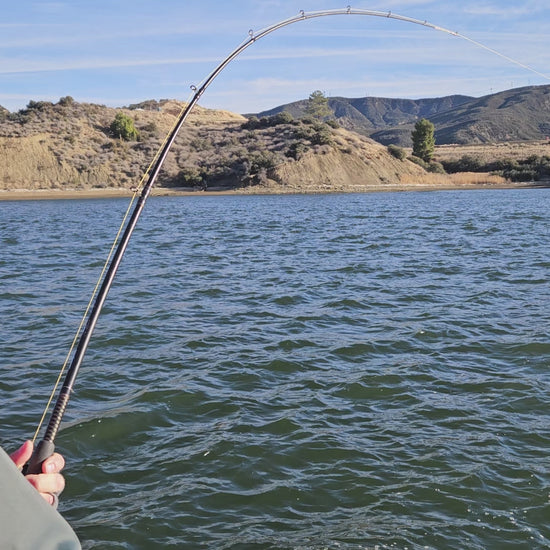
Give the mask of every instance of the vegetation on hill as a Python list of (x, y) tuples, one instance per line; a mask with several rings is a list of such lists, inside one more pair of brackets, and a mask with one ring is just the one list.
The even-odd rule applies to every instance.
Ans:
[[(227, 189), (270, 184), (299, 186), (300, 178), (326, 186), (339, 181), (340, 185), (398, 183), (403, 176), (419, 177), (423, 172), (411, 162), (396, 159), (382, 146), (362, 136), (348, 132), (331, 121), (325, 122), (309, 117), (299, 120), (285, 112), (270, 117), (248, 118), (223, 111), (214, 111), (196, 107), (182, 129), (159, 175), (158, 186)], [(121, 109), (76, 102), (67, 96), (55, 104), (50, 102), (31, 102), (21, 111), (6, 114), (0, 121), (0, 153), (4, 161), (0, 167), (0, 189), (129, 188), (136, 186), (184, 105), (178, 102), (166, 100), (145, 102)]]
[[(511, 157), (479, 154), (456, 146), (456, 151), (440, 144), (436, 125), (435, 137), (438, 143), (433, 159), (433, 126), (426, 120), (430, 131), (419, 135), (412, 154), (397, 141), (385, 147), (361, 135), (344, 129), (330, 114), (330, 101), (320, 92), (315, 92), (304, 103), (303, 113), (311, 111), (298, 118), (285, 109), (269, 116), (243, 116), (232, 113), (195, 107), (175, 142), (159, 176), (157, 187), (223, 190), (256, 186), (295, 190), (352, 190), (367, 186), (424, 181), (427, 171), (442, 177), (437, 181), (446, 182), (445, 170), (452, 174), (460, 172), (479, 173), (480, 182), (490, 173), (515, 181), (529, 181), (549, 178), (550, 144), (541, 140), (533, 151)], [(14, 113), (0, 108), (0, 154), (4, 162), (0, 164), (0, 189), (41, 189), (132, 188), (138, 185), (144, 173), (185, 105), (173, 100), (151, 100), (119, 109), (77, 102), (68, 95), (57, 102), (31, 101), (26, 108)], [(525, 110), (531, 93), (525, 90), (511, 94), (495, 94), (488, 103), (503, 109)], [(468, 97), (450, 101), (437, 101), (432, 106), (434, 110), (462, 101), (461, 109), (467, 111)], [(550, 87), (537, 87), (536, 93), (541, 99), (550, 93)], [(399, 132), (407, 134), (410, 142), (414, 126), (404, 125)], [(438, 120), (451, 115), (438, 113), (432, 118)]]
[(317, 90), (310, 94), (306, 109), (306, 113), (310, 116), (318, 120), (325, 120), (329, 118), (333, 118), (333, 113), (328, 104), (328, 100), (322, 91)]
[(137, 141), (139, 138), (139, 132), (135, 127), (133, 119), (129, 116), (121, 112), (118, 112), (115, 117), (109, 128), (115, 138), (119, 138), (128, 141)]
[(513, 182), (539, 181), (541, 180), (550, 179), (550, 155), (531, 155), (524, 159), (515, 160), (510, 158), (487, 161), (483, 161), (480, 157), (471, 155), (464, 155), (456, 160), (442, 161), (442, 164), (447, 172), (451, 173), (466, 172), (489, 172), (498, 174)]
[(413, 155), (421, 159), (425, 162), (431, 162), (434, 152), (435, 145), (434, 130), (434, 125), (428, 120), (423, 118), (416, 123), (411, 135), (413, 146)]

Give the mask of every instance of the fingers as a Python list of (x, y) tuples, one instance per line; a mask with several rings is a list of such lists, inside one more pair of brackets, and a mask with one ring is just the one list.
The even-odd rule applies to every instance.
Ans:
[(43, 493), (41, 495), (47, 503), (57, 509), (59, 502), (58, 494), (54, 493)]
[(47, 501), (48, 499), (48, 494), (52, 494), (54, 493), (58, 494), (62, 492), (65, 486), (65, 481), (63, 476), (58, 473), (53, 473), (49, 474), (29, 475), (25, 477)]
[(21, 469), (31, 457), (33, 450), (33, 445), (31, 441), (25, 441), (25, 443), (16, 451), (10, 455), (11, 458), (18, 468)]
[[(26, 441), (19, 449), (9, 456), (20, 470), (32, 456), (33, 449), (33, 445), (31, 441)], [(45, 460), (42, 465), (42, 473), (58, 473), (65, 467), (65, 460), (60, 454), (55, 453)]]
[[(42, 467), (42, 474), (30, 475), (25, 476), (26, 478), (49, 504), (53, 506), (57, 506), (58, 496), (63, 490), (65, 486), (65, 482), (64, 478), (60, 473), (65, 465), (65, 460), (60, 454), (55, 453), (43, 462)], [(32, 457), (33, 445), (31, 441), (26, 441), (19, 449), (9, 456), (20, 470), (28, 461)]]
[(64, 478), (60, 473), (65, 465), (65, 460), (60, 454), (55, 453), (43, 462), (42, 467), (43, 474), (26, 476), (27, 480), (41, 493), (44, 498), (50, 502), (53, 493), (58, 494), (62, 492), (65, 486), (65, 482)]
[(59, 473), (63, 469), (65, 465), (65, 461), (63, 457), (58, 453), (54, 453), (54, 454), (44, 461), (42, 465), (42, 469), (43, 473)]

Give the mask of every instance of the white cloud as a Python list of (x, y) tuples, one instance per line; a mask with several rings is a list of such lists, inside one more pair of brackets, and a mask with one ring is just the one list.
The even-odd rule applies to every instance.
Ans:
[[(310, 47), (306, 48), (278, 47), (256, 51), (252, 47), (241, 57), (241, 62), (271, 61), (275, 63), (279, 61), (303, 60), (309, 62), (306, 69), (310, 72), (318, 69), (312, 61), (333, 58), (341, 65), (375, 67), (379, 65), (394, 67), (406, 64), (413, 66), (448, 66), (491, 67), (504, 66), (511, 63), (503, 59), (499, 59), (494, 53), (480, 49), (457, 38), (446, 42), (443, 57), (441, 48), (434, 48), (432, 44), (423, 44), (414, 48), (405, 42), (394, 42), (394, 46), (356, 47)], [(95, 57), (79, 56), (63, 58), (29, 60), (14, 58), (0, 58), (0, 74), (37, 73), (78, 70), (78, 71), (139, 67), (150, 67), (168, 65), (192, 65), (204, 64), (213, 69), (221, 60), (220, 56), (184, 57), (173, 56), (159, 57), (125, 56), (117, 57), (104, 55)], [(530, 53), (538, 52), (538, 41), (527, 42), (527, 37), (522, 52), (522, 57), (528, 58)], [(549, 53), (544, 57), (537, 56), (537, 60), (541, 66), (546, 64), (542, 62), (550, 57)], [(473, 58), (471, 52), (479, 52)], [(324, 66), (327, 71), (331, 68)], [(522, 60), (523, 65), (528, 62)], [(274, 70), (276, 65), (271, 65)]]
[(141, 58), (132, 59), (130, 58), (117, 58), (100, 57), (96, 58), (70, 58), (48, 61), (36, 60), (24, 61), (9, 59), (0, 59), (0, 74), (39, 73), (78, 70), (78, 71), (91, 70), (111, 69), (115, 68), (157, 66), (173, 64), (189, 64), (206, 63), (213, 64), (219, 62), (219, 58), (215, 57), (205, 57), (201, 58), (197, 57), (181, 58), (174, 57), (145, 59)]

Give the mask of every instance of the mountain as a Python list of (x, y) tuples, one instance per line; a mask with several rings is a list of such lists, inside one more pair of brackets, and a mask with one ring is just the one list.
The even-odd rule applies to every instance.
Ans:
[[(340, 97), (329, 98), (329, 105), (339, 123), (346, 128), (368, 136), (385, 145), (392, 143), (403, 146), (411, 146), (410, 135), (416, 121), (426, 117), (434, 123), (436, 130), (435, 135), (437, 144), (466, 144), (545, 139), (550, 133), (550, 85), (512, 89), (478, 98), (456, 95), (439, 98), (427, 98), (415, 100), (370, 97), (349, 99)], [(272, 115), (287, 110), (296, 117), (304, 116), (309, 100), (302, 100), (259, 113), (256, 116)]]
[(480, 143), (531, 140), (543, 139), (550, 135), (550, 86), (538, 86), (514, 89), (480, 98), (445, 113), (440, 113), (432, 119), (437, 129), (436, 138), (442, 143)]
[[(329, 98), (328, 102), (330, 107), (341, 126), (349, 130), (368, 135), (379, 129), (385, 129), (416, 121), (421, 118), (430, 118), (434, 115), (451, 109), (474, 99), (468, 96), (455, 95), (441, 98), (412, 100), (369, 97), (348, 99), (343, 97)], [(302, 100), (259, 113), (257, 116), (271, 116), (283, 111), (289, 112), (296, 118), (302, 117), (306, 115), (308, 100)]]

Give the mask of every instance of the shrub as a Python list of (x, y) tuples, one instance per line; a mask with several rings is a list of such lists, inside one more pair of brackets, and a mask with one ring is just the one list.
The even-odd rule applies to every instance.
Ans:
[(407, 156), (405, 149), (393, 144), (391, 144), (387, 146), (387, 148), (388, 152), (393, 156), (399, 160), (405, 160)]
[(288, 157), (298, 160), (303, 157), (304, 153), (307, 151), (307, 147), (301, 142), (297, 141), (292, 143), (285, 154)]
[(267, 151), (261, 151), (252, 154), (249, 158), (250, 166), (250, 172), (253, 174), (258, 172), (262, 169), (268, 170), (272, 170), (276, 165), (275, 156), (271, 153)]
[(158, 127), (156, 123), (157, 122), (152, 121), (143, 126), (143, 131), (153, 134), (156, 134)]
[(408, 160), (420, 166), (426, 170), (428, 170), (428, 163), (426, 162), (422, 159), (414, 155), (408, 156)]
[(524, 170), (514, 170), (504, 171), (503, 176), (508, 179), (514, 182), (521, 182), (534, 181), (538, 179), (536, 170), (522, 169)]
[(53, 103), (45, 101), (36, 101), (30, 100), (26, 108), (27, 110), (44, 111), (48, 110), (49, 108), (53, 107)]
[(293, 122), (294, 118), (291, 113), (290, 113), (286, 111), (283, 111), (270, 117), (270, 126), (274, 126), (282, 124), (289, 124)]
[(290, 124), (294, 121), (294, 117), (290, 113), (286, 111), (281, 112), (271, 116), (264, 116), (259, 119), (255, 116), (252, 116), (240, 126), (244, 129), (253, 130), (263, 128), (268, 128), (277, 126), (283, 124)]
[(212, 149), (213, 146), (211, 140), (204, 138), (199, 136), (191, 140), (190, 145), (191, 147), (197, 151), (201, 152), (206, 151)]
[(61, 98), (60, 99), (58, 103), (58, 104), (62, 106), (68, 106), (73, 104), (74, 103), (74, 99), (70, 96), (65, 96)]
[(329, 127), (325, 124), (321, 123), (318, 123), (313, 126), (314, 132), (311, 138), (312, 144), (317, 145), (332, 145), (333, 141), (332, 134)]
[(442, 174), (446, 174), (446, 172), (442, 164), (438, 162), (433, 161), (428, 164), (428, 166), (427, 171), (431, 173)]
[(260, 128), (260, 120), (255, 116), (251, 116), (248, 120), (244, 122), (241, 126), (243, 129), (252, 130)]
[(176, 186), (182, 185), (183, 186), (202, 186), (204, 182), (203, 174), (200, 170), (195, 167), (190, 167), (188, 168), (183, 168), (179, 173), (177, 178), (175, 182)]
[(479, 158), (471, 155), (464, 155), (457, 160), (443, 161), (443, 165), (446, 171), (450, 173), (463, 172), (474, 172), (487, 171)]
[(484, 163), (479, 158), (469, 155), (463, 155), (459, 160), (444, 161), (443, 166), (449, 173), (466, 172), (492, 172), (503, 177), (515, 182), (526, 181), (535, 181), (550, 175), (550, 157), (542, 156), (532, 155), (522, 160), (515, 160), (508, 158), (499, 159), (494, 161)]
[(311, 140), (314, 133), (314, 129), (309, 125), (300, 124), (297, 128), (296, 127), (295, 134), (296, 138), (300, 139), (304, 139)]
[(268, 151), (258, 151), (248, 155), (237, 165), (233, 166), (232, 172), (245, 184), (261, 184), (266, 182), (270, 173), (276, 165), (276, 158), (274, 154)]
[(301, 118), (301, 121), (303, 124), (310, 125), (316, 124), (317, 122), (313, 117), (309, 116), (305, 116)]

